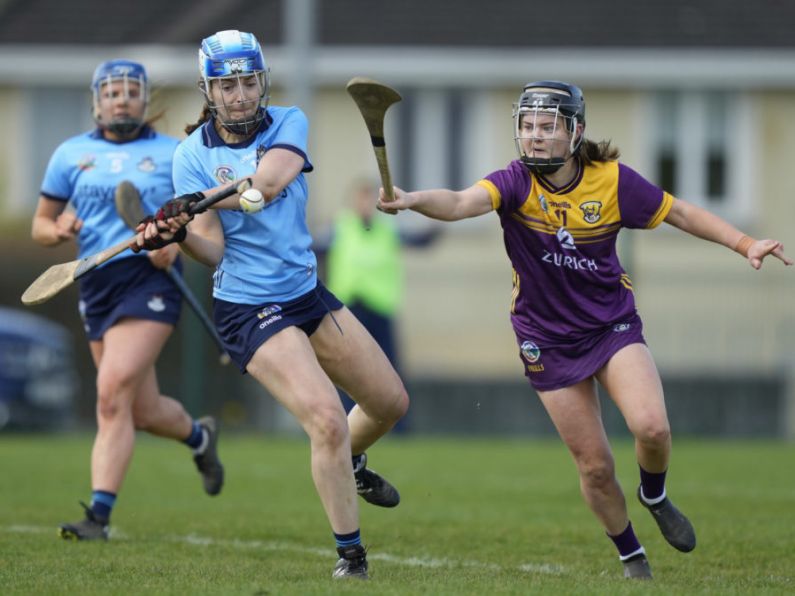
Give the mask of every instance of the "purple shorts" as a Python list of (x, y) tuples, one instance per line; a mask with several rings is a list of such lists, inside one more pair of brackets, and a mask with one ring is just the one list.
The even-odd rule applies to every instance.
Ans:
[(316, 331), (322, 320), (329, 312), (341, 309), (344, 305), (318, 281), (316, 288), (299, 297), (289, 301), (256, 305), (238, 304), (218, 299), (214, 300), (214, 318), (217, 329), (231, 358), (244, 374), (246, 366), (258, 348), (271, 337), (286, 327), (296, 326), (310, 336)]
[(642, 332), (642, 321), (636, 313), (624, 320), (595, 331), (590, 335), (572, 343), (546, 343), (531, 337), (516, 335), (519, 348), (519, 354), (525, 368), (525, 373), (534, 389), (541, 391), (550, 391), (571, 386), (591, 377), (609, 361), (612, 356), (625, 346), (636, 343), (645, 343)]
[[(91, 272), (81, 279), (79, 309), (88, 339), (92, 341), (101, 340), (107, 330), (121, 319), (126, 317), (161, 322), (175, 326), (180, 314), (182, 297), (179, 291), (164, 271), (153, 266), (147, 257), (131, 257), (112, 262)], [(175, 266), (179, 271), (180, 265), (176, 261)]]

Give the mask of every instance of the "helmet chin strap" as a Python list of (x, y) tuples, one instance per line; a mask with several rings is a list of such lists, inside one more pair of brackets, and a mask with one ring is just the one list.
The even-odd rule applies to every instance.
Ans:
[(550, 158), (546, 160), (538, 160), (524, 156), (520, 159), (528, 170), (534, 174), (547, 175), (553, 174), (559, 170), (573, 158), (575, 157), (574, 154), (570, 154), (567, 158)]
[(582, 141), (582, 137), (576, 138), (573, 137), (570, 143), (568, 157), (564, 158), (549, 158), (545, 160), (541, 160), (523, 155), (520, 159), (531, 173), (545, 175), (553, 174), (559, 170), (570, 160), (575, 157), (576, 151), (579, 147)]
[(555, 173), (563, 166), (565, 162), (554, 162), (550, 161), (546, 163), (529, 163), (525, 161), (524, 163), (528, 170), (534, 174), (547, 175)]
[(109, 122), (105, 127), (107, 130), (122, 137), (130, 137), (137, 133), (143, 125), (143, 121), (132, 118), (121, 118)]

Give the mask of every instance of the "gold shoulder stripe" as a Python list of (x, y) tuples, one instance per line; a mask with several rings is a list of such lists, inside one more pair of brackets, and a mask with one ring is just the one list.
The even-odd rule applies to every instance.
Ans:
[(501, 203), (501, 196), (500, 192), (494, 184), (490, 180), (482, 179), (476, 184), (486, 189), (489, 193), (491, 200), (493, 209), (496, 210), (498, 209)]
[(673, 204), (674, 197), (670, 194), (664, 191), (663, 192), (663, 199), (658, 209), (649, 221), (646, 227), (648, 229), (652, 229), (658, 226), (667, 216)]

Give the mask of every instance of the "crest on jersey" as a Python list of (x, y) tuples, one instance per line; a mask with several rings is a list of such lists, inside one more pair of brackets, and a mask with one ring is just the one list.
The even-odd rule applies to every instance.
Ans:
[(601, 217), (600, 211), (603, 203), (599, 201), (588, 201), (580, 204), (580, 209), (583, 211), (584, 219), (588, 224), (593, 224), (599, 221)]
[(141, 160), (137, 165), (137, 169), (142, 172), (149, 173), (155, 171), (156, 165), (152, 157), (147, 156), (141, 159)]
[(534, 342), (530, 341), (524, 341), (521, 346), (521, 351), (525, 359), (530, 363), (534, 363), (538, 361), (540, 357), (541, 353), (540, 349)]
[(215, 179), (221, 184), (223, 184), (235, 181), (237, 177), (236, 173), (232, 167), (227, 165), (221, 165), (216, 167), (213, 174)]
[(81, 156), (77, 163), (77, 166), (80, 171), (87, 171), (93, 169), (96, 165), (96, 156), (92, 154), (88, 154)]
[(538, 201), (541, 208), (545, 213), (547, 213), (549, 208), (548, 203), (546, 198), (543, 194), (539, 194), (538, 197)]
[(566, 250), (575, 250), (576, 246), (572, 235), (565, 227), (561, 227), (556, 231), (556, 236), (562, 248)]

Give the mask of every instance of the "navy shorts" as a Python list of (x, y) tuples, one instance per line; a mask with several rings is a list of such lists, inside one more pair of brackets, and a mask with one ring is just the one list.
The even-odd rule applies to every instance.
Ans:
[(217, 329), (233, 362), (245, 373), (247, 364), (261, 345), (271, 337), (283, 329), (292, 326), (298, 327), (310, 336), (316, 331), (324, 317), (330, 312), (341, 309), (343, 305), (319, 280), (317, 286), (312, 290), (299, 297), (289, 301), (256, 305), (237, 304), (218, 299), (214, 300), (214, 318)]
[[(161, 322), (176, 325), (179, 318), (181, 306), (181, 294), (165, 272), (153, 266), (147, 257), (134, 257), (114, 261), (84, 276), (80, 281), (80, 293), (79, 309), (89, 341), (101, 340), (107, 330), (121, 319), (127, 317)], [(179, 260), (175, 264), (179, 269)]]
[(582, 339), (569, 343), (549, 343), (516, 334), (519, 347), (519, 354), (525, 369), (525, 374), (534, 388), (541, 391), (550, 391), (571, 386), (591, 377), (605, 365), (619, 350), (628, 345), (636, 343), (645, 343), (642, 332), (642, 321), (636, 313), (625, 320), (605, 327)]

